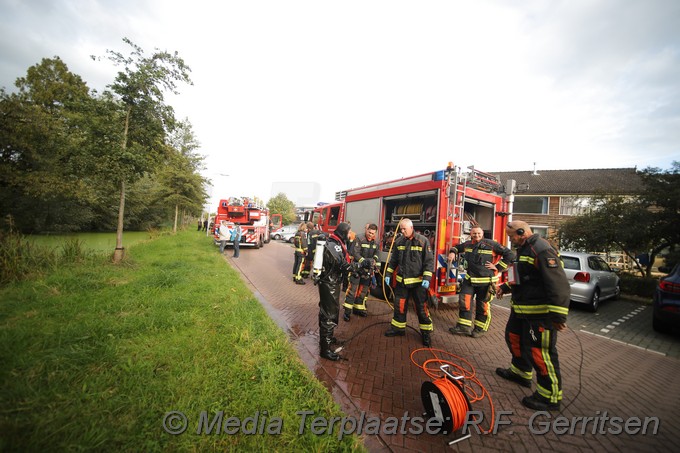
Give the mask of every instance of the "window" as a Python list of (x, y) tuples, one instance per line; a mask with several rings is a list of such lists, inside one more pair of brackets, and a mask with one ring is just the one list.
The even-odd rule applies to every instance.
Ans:
[(560, 215), (581, 215), (587, 213), (591, 208), (590, 204), (591, 202), (590, 198), (586, 197), (560, 197), (560, 201), (559, 212)]
[(565, 269), (580, 270), (580, 263), (578, 258), (577, 257), (573, 257), (561, 256), (564, 266)]
[(516, 196), (513, 206), (513, 213), (534, 214), (548, 214), (548, 197), (520, 196)]
[(328, 225), (331, 226), (337, 226), (338, 222), (340, 208), (338, 207), (332, 207), (334, 208), (330, 208)]
[(541, 238), (547, 239), (548, 235), (548, 227), (535, 226), (531, 226), (531, 229), (534, 234), (538, 234)]
[(610, 267), (607, 262), (602, 259), (603, 258), (598, 258), (598, 262), (600, 270), (609, 272), (613, 272), (612, 271)]
[(596, 257), (589, 257), (588, 260), (588, 266), (593, 270), (602, 270), (600, 262), (601, 260)]

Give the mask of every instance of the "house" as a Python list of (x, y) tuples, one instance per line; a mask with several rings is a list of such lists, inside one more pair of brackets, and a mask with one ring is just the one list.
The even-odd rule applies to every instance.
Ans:
[(639, 193), (643, 188), (642, 180), (635, 168), (613, 168), (609, 169), (548, 170), (489, 172), (498, 177), (508, 191), (508, 180), (514, 180), (516, 184), (512, 209), (512, 220), (524, 220), (529, 224), (534, 232), (550, 239), (555, 239), (560, 223), (569, 217), (584, 212), (588, 207), (590, 197), (598, 195), (631, 195)]

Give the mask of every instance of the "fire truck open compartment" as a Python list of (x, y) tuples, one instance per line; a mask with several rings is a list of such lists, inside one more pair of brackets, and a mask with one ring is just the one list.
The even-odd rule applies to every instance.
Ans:
[(410, 219), (413, 223), (415, 231), (429, 238), (432, 244), (435, 237), (437, 225), (437, 215), (438, 191), (431, 191), (386, 197), (383, 200), (384, 205), (382, 226), (383, 230), (379, 236), (383, 239), (382, 248), (385, 252), (389, 247), (392, 237), (400, 233), (397, 228), (400, 221), (405, 218)]
[[(437, 207), (439, 202), (438, 191), (429, 191), (425, 192), (387, 197), (383, 199), (384, 207), (383, 230), (379, 237), (389, 239), (383, 242), (382, 247), (383, 251), (388, 250), (390, 238), (399, 233), (397, 227), (400, 220), (407, 217), (412, 220), (415, 231), (429, 238), (432, 245), (438, 233)], [(467, 197), (464, 204), (463, 233), (469, 234), (471, 227), (476, 224), (482, 227), (486, 237), (492, 237), (494, 225), (495, 211), (493, 204)], [(448, 210), (453, 213), (455, 209), (451, 205)]]
[(473, 225), (476, 224), (480, 226), (484, 232), (484, 237), (491, 238), (493, 235), (495, 212), (494, 205), (490, 203), (477, 200), (471, 198), (467, 198), (464, 205), (463, 232), (468, 236)]

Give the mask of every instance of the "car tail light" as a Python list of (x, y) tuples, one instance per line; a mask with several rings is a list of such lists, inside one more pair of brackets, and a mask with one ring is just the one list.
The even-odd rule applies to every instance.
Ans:
[(587, 283), (590, 282), (590, 273), (586, 272), (579, 272), (575, 274), (574, 279), (576, 281)]
[(663, 291), (671, 293), (680, 293), (680, 284), (674, 283), (669, 281), (661, 280), (659, 284), (660, 289)]

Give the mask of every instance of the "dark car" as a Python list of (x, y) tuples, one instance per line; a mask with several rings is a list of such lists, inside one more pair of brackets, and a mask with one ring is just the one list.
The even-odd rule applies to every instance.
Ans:
[(660, 279), (653, 297), (653, 329), (660, 332), (668, 332), (676, 328), (680, 327), (680, 263), (674, 266), (668, 275)]
[(619, 298), (620, 292), (620, 278), (616, 273), (600, 256), (588, 253), (564, 251), (560, 253), (564, 266), (564, 270), (570, 285), (570, 298), (573, 303), (584, 304), (593, 312), (597, 311), (602, 300)]

